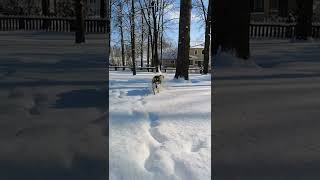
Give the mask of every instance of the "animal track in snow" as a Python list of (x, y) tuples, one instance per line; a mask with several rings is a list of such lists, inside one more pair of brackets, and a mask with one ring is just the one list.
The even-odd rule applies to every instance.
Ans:
[(196, 152), (200, 151), (200, 149), (208, 147), (207, 146), (207, 142), (202, 140), (199, 140), (198, 142), (197, 140), (195, 144), (194, 142), (191, 148), (191, 152)]

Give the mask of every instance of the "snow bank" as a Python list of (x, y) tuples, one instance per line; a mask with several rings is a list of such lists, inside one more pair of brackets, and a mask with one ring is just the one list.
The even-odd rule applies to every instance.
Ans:
[(247, 68), (256, 68), (258, 67), (254, 61), (252, 59), (244, 60), (236, 57), (234, 54), (225, 52), (219, 52), (214, 58), (213, 67), (216, 68), (236, 67)]
[(191, 75), (190, 81), (182, 83), (173, 80), (174, 74), (169, 74), (163, 73), (165, 78), (161, 93), (154, 95), (150, 92), (151, 79), (156, 74), (150, 73), (139, 73), (134, 78), (131, 73), (123, 72), (110, 72), (110, 98), (109, 102), (110, 106), (109, 112), (110, 142), (109, 164), (110, 180), (117, 180), (123, 179), (128, 180), (207, 180), (211, 179), (211, 129), (211, 76)]

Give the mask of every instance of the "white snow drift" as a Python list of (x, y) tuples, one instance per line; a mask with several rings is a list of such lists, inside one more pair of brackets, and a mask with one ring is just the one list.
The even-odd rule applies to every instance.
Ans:
[(177, 81), (173, 80), (173, 74), (165, 74), (165, 81), (162, 89), (159, 94), (153, 95), (150, 89), (153, 73), (139, 73), (134, 78), (130, 72), (110, 72), (110, 97), (109, 122), (110, 128), (109, 167), (111, 180), (209, 180), (211, 177), (211, 112), (211, 76), (191, 75), (190, 81)]

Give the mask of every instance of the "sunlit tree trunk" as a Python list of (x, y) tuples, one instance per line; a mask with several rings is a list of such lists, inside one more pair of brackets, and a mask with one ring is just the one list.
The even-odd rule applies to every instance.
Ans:
[(178, 55), (176, 63), (176, 70), (175, 77), (176, 79), (180, 78), (184, 78), (185, 80), (189, 80), (188, 74), (189, 64), (189, 60), (190, 40), (190, 33), (191, 13), (191, 0), (181, 0), (180, 3), (180, 8), (179, 29), (178, 50)]

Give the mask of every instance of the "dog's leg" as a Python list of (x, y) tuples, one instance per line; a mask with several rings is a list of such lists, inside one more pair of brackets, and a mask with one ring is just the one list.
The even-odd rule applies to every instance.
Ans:
[(153, 93), (155, 96), (155, 88), (153, 83), (152, 86)]

